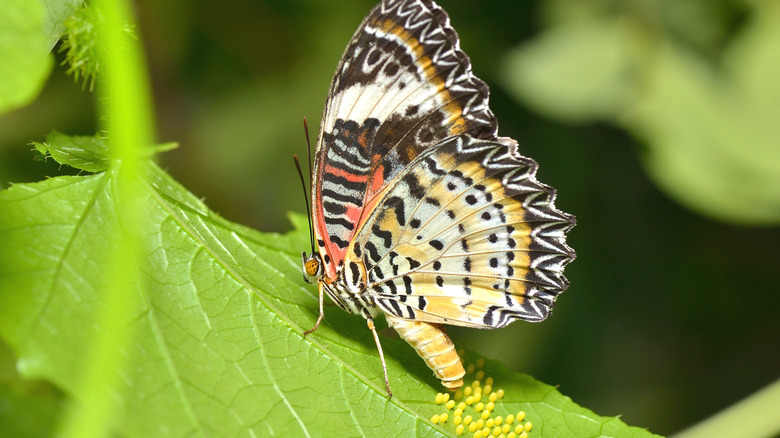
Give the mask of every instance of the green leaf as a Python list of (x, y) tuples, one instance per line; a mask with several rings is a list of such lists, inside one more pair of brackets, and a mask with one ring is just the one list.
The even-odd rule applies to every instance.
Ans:
[[(110, 165), (110, 151), (105, 137), (99, 134), (92, 136), (69, 136), (53, 130), (43, 143), (33, 142), (35, 149), (45, 157), (50, 157), (59, 163), (90, 172), (99, 172), (107, 170)], [(174, 149), (178, 147), (178, 142), (168, 142), (144, 149), (144, 156), (148, 157), (160, 153)]]
[[(150, 225), (140, 242), (144, 254), (136, 302), (121, 319), (133, 336), (126, 349), (127, 365), (119, 371), (122, 386), (111, 389), (121, 415), (114, 419), (113, 430), (127, 436), (207, 434), (220, 436), (286, 434), (293, 436), (454, 436), (453, 424), (435, 425), (429, 419), (445, 409), (432, 403), (441, 386), (419, 357), (401, 340), (382, 337), (394, 397), (388, 401), (375, 345), (363, 319), (329, 306), (320, 329), (304, 338), (302, 332), (312, 327), (317, 315), (317, 290), (302, 281), (299, 251), (308, 247), (305, 217), (292, 216), (297, 230), (286, 235), (260, 233), (220, 218), (155, 165), (147, 163), (142, 210)], [(14, 349), (22, 376), (50, 380), (76, 400), (82, 396), (79, 381), (87, 347), (100, 330), (96, 317), (107, 296), (113, 264), (123, 261), (110, 259), (123, 213), (116, 211), (114, 172), (91, 175), (58, 177), (34, 184), (18, 184), (0, 193), (0, 313), (0, 333)], [(485, 370), (507, 394), (495, 412), (513, 413), (524, 409), (538, 436), (652, 436), (647, 431), (627, 426), (618, 419), (598, 416), (576, 404), (553, 388), (524, 375), (510, 373), (500, 364), (489, 360)], [(468, 352), (465, 359), (473, 363), (478, 357)]]
[(651, 147), (643, 157), (650, 176), (673, 198), (699, 212), (729, 222), (758, 225), (780, 224), (780, 126), (776, 122), (780, 117), (780, 108), (774, 103), (752, 98), (711, 72), (699, 60), (666, 41), (659, 45), (656, 55), (656, 66), (648, 81), (649, 92), (636, 102), (634, 112), (624, 122), (634, 133), (648, 142)]
[(69, 136), (53, 130), (46, 138), (44, 143), (33, 142), (35, 148), (46, 157), (50, 157), (59, 163), (68, 165), (75, 168), (92, 172), (99, 172), (107, 170), (110, 164), (110, 154), (105, 138), (99, 135), (91, 136)]
[(514, 49), (507, 54), (502, 70), (506, 85), (511, 92), (544, 114), (571, 122), (580, 122), (609, 117), (619, 111), (632, 96), (631, 77), (626, 73), (630, 66), (630, 29), (624, 21), (611, 18), (591, 18), (553, 27), (531, 43)]
[(0, 114), (25, 105), (34, 99), (39, 93), (52, 66), (52, 60), (44, 31), (44, 10), (41, 0), (5, 0), (0, 8), (0, 68)]
[(44, 33), (46, 36), (46, 46), (51, 50), (64, 32), (66, 19), (78, 9), (84, 0), (44, 0), (45, 7), (47, 13), (44, 24)]
[[(508, 88), (520, 99), (549, 116), (568, 121), (610, 120), (626, 129), (648, 147), (642, 158), (649, 174), (668, 195), (687, 207), (714, 218), (728, 222), (755, 225), (780, 224), (780, 107), (777, 103), (780, 69), (780, 7), (774, 2), (747, 2), (752, 9), (741, 29), (718, 55), (723, 59), (707, 60), (678, 39), (679, 34), (691, 41), (702, 40), (702, 35), (720, 33), (702, 28), (701, 20), (682, 22), (671, 18), (676, 7), (661, 1), (652, 11), (670, 20), (657, 27), (647, 27), (647, 18), (630, 8), (620, 14), (590, 11), (585, 17), (571, 17), (557, 23), (534, 40), (517, 49), (507, 57), (504, 77)], [(716, 7), (700, 1), (694, 9), (708, 15)], [(725, 44), (718, 39), (717, 47)]]

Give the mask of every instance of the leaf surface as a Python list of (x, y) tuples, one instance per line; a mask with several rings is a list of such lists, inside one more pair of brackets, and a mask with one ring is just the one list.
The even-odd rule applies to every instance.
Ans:
[[(429, 418), (446, 410), (433, 402), (440, 385), (413, 350), (399, 339), (382, 337), (394, 397), (388, 401), (375, 345), (363, 319), (326, 306), (326, 319), (317, 331), (303, 338), (302, 333), (313, 325), (317, 315), (316, 289), (302, 281), (299, 251), (308, 247), (305, 217), (291, 216), (297, 230), (286, 234), (261, 233), (222, 219), (150, 161), (143, 182), (143, 209), (148, 225), (143, 237), (137, 302), (121, 319), (133, 342), (123, 346), (127, 362), (120, 371), (122, 386), (113, 389), (118, 405), (114, 428), (129, 436), (239, 435), (340, 436), (453, 436), (453, 424), (434, 425)], [(49, 380), (78, 400), (86, 344), (101, 329), (94, 318), (106, 297), (109, 267), (123, 260), (112, 260), (111, 235), (121, 227), (122, 214), (115, 209), (115, 174), (110, 170), (92, 175), (59, 177), (32, 184), (18, 184), (0, 193), (0, 311), (0, 333), (15, 351), (22, 376)], [(509, 373), (499, 362), (489, 361), (484, 369), (507, 394), (495, 409), (499, 415), (525, 410), (537, 436), (652, 436), (647, 431), (627, 426), (618, 419), (598, 416), (577, 405), (554, 389), (525, 375)], [(465, 361), (474, 362), (479, 358), (469, 351)]]
[[(505, 63), (505, 84), (514, 95), (544, 114), (566, 121), (587, 122), (608, 120), (626, 129), (647, 147), (642, 155), (646, 169), (657, 185), (675, 200), (698, 212), (727, 222), (750, 225), (772, 225), (780, 223), (780, 135), (777, 76), (780, 72), (780, 6), (774, 2), (752, 2), (746, 23), (726, 42), (717, 42), (719, 59), (709, 60), (680, 41), (674, 31), (664, 31), (665, 26), (647, 28), (643, 20), (630, 14), (616, 14), (600, 10), (558, 22), (534, 40), (509, 53)], [(683, 20), (678, 30), (691, 38), (701, 32), (706, 20)], [(658, 3), (656, 12), (670, 19), (677, 15), (674, 2)], [(716, 8), (703, 1), (695, 7), (711, 14)]]
[(53, 48), (65, 30), (65, 21), (77, 8), (81, 7), (83, 0), (44, 0), (46, 15), (44, 23), (44, 33), (46, 37), (46, 47), (50, 49)]
[(45, 13), (41, 0), (5, 0), (0, 8), (0, 107), (1, 114), (25, 105), (35, 98), (44, 84), (52, 65), (52, 58), (49, 53), (44, 27)]

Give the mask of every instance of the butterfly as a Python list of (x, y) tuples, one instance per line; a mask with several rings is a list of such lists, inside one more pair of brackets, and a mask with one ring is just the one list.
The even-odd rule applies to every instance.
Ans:
[(501, 328), (515, 320), (538, 321), (548, 318), (557, 296), (569, 286), (562, 270), (576, 255), (566, 243), (566, 234), (575, 224), (574, 217), (555, 208), (556, 190), (536, 180), (537, 162), (519, 154), (517, 141), (497, 135), (497, 122), (488, 105), (488, 86), (472, 74), (469, 57), (459, 48), (459, 38), (444, 10), (431, 0), (384, 0), (369, 12), (350, 41), (337, 68), (329, 90), (316, 146), (311, 190), (313, 254), (302, 253), (303, 278), (318, 285), (319, 315), (310, 333), (317, 329), (324, 317), (324, 294), (344, 310), (365, 317), (378, 349), (388, 395), (392, 397), (382, 348), (373, 320), (380, 315), (416, 350), (446, 389), (455, 390), (463, 385), (464, 368), (444, 325), (489, 329)]

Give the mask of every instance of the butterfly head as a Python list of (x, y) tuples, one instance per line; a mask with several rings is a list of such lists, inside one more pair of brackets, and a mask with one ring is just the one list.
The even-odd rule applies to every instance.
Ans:
[(302, 254), (302, 268), (304, 275), (304, 280), (311, 283), (320, 278), (324, 273), (323, 263), (319, 253), (315, 252), (307, 256), (305, 250)]

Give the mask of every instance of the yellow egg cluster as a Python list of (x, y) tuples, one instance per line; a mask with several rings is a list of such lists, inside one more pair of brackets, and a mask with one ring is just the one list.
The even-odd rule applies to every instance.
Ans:
[(434, 400), (435, 404), (444, 406), (448, 411), (431, 417), (431, 422), (435, 424), (443, 424), (450, 420), (455, 427), (455, 435), (477, 438), (527, 438), (532, 428), (531, 421), (522, 422), (525, 418), (525, 411), (519, 411), (516, 415), (510, 414), (505, 417), (499, 416), (493, 416), (496, 402), (502, 399), (504, 395), (504, 390), (499, 388), (494, 391), (492, 377), (485, 378), (484, 365), (484, 359), (480, 358), (476, 363), (467, 365), (467, 374), (474, 375), (474, 379), (471, 384), (460, 389), (450, 399), (450, 394), (438, 393)]

